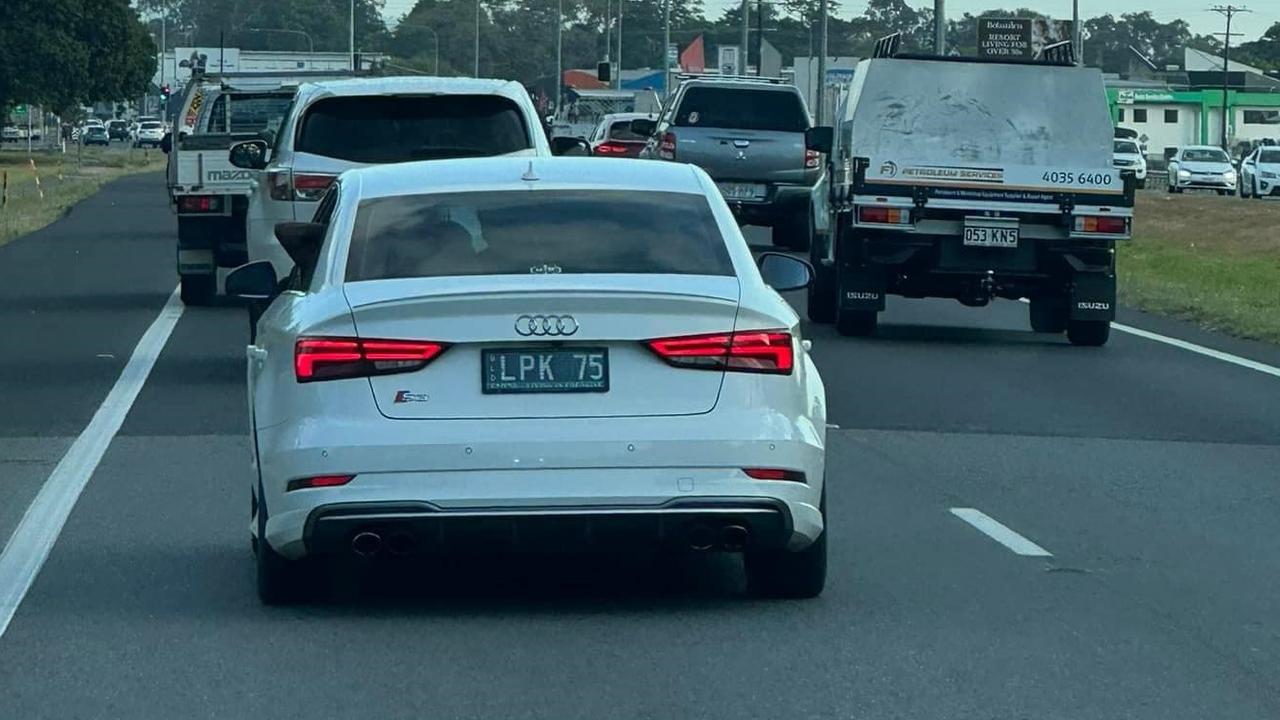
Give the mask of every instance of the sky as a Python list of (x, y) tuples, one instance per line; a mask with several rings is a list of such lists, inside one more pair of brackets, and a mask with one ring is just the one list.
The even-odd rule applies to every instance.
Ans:
[[(1150, 10), (1157, 19), (1164, 22), (1180, 18), (1190, 23), (1194, 33), (1201, 34), (1224, 31), (1225, 22), (1221, 16), (1206, 9), (1212, 5), (1218, 4), (1220, 0), (1080, 0), (1080, 15), (1087, 18), (1109, 13), (1117, 16), (1123, 13)], [(1071, 18), (1071, 0), (946, 0), (946, 13), (949, 18), (958, 18), (966, 12), (977, 14), (994, 7), (1028, 7), (1053, 16), (1067, 19)], [(1232, 40), (1238, 42), (1254, 40), (1273, 24), (1280, 21), (1280, 0), (1228, 0), (1233, 4), (1249, 6), (1254, 12), (1237, 15), (1233, 23), (1233, 33), (1237, 28), (1246, 35)], [(400, 17), (416, 4), (416, 0), (385, 0), (385, 13), (390, 20)], [(737, 4), (741, 0), (704, 0), (707, 16), (712, 17), (718, 16), (726, 6)], [(865, 0), (842, 0), (842, 16), (858, 15), (865, 7)], [(932, 0), (907, 0), (909, 5), (932, 7)]]

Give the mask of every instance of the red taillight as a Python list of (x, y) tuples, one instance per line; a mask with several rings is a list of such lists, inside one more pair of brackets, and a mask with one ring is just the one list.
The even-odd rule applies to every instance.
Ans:
[(299, 339), (295, 345), (295, 375), (298, 382), (306, 382), (415, 371), (424, 367), (448, 347), (442, 343), (423, 341), (359, 339), (355, 338), (304, 338)]
[(628, 153), (628, 147), (622, 144), (606, 142), (596, 146), (595, 150), (595, 154), (604, 156), (613, 155), (620, 155)]
[(744, 468), (743, 472), (751, 478), (759, 480), (768, 480), (798, 482), (803, 483), (807, 481), (804, 472), (775, 468)]
[(1125, 234), (1128, 228), (1126, 219), (1122, 217), (1110, 216), (1076, 216), (1074, 223), (1075, 231), (1085, 233), (1116, 234)]
[(910, 224), (910, 211), (905, 209), (873, 206), (864, 206), (859, 208), (859, 221), (865, 223), (890, 224), (898, 224), (903, 225)]
[(651, 340), (646, 343), (650, 350), (674, 367), (780, 374), (791, 374), (794, 363), (793, 337), (786, 331), (743, 331), (737, 332), (677, 337)]
[(324, 174), (311, 174), (293, 173), (292, 180), (294, 195), (294, 199), (301, 201), (315, 201), (320, 199), (334, 180), (336, 176)]
[(323, 487), (332, 487), (346, 485), (354, 478), (354, 475), (326, 475), (313, 477), (293, 479), (288, 482), (286, 487), (287, 491), (292, 491), (300, 489)]
[(660, 158), (668, 160), (674, 160), (676, 155), (677, 139), (674, 133), (668, 132), (663, 134), (660, 140), (658, 149)]
[(184, 213), (216, 213), (221, 212), (222, 208), (221, 196), (182, 196), (178, 198), (178, 211)]
[(805, 169), (815, 169), (819, 167), (820, 163), (820, 155), (817, 151), (805, 149)]

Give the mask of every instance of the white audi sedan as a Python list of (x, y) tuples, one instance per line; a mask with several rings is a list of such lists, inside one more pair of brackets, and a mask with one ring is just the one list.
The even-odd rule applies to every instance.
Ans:
[(248, 354), (254, 459), (252, 536), (256, 547), (259, 594), (268, 604), (297, 598), (307, 564), (342, 555), (407, 555), (481, 549), (541, 551), (634, 548), (743, 552), (750, 588), (773, 597), (815, 597), (825, 585), (825, 391), (794, 312), (777, 291), (807, 286), (812, 270), (801, 260), (768, 252), (755, 262), (715, 183), (696, 166), (641, 161), (527, 157), (436, 161), (351, 170), (341, 175), (320, 203), (313, 223), (281, 223), (276, 234), (298, 265), (279, 286), (269, 261), (242, 266), (228, 278), (228, 292), (264, 304)]

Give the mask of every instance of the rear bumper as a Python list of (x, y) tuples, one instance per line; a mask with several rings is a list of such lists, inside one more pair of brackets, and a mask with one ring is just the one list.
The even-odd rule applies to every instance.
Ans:
[(307, 555), (337, 555), (352, 552), (353, 540), (363, 533), (371, 534), (369, 550), (398, 554), (484, 551), (537, 552), (573, 550), (610, 551), (658, 548), (668, 550), (732, 550), (786, 547), (793, 531), (789, 507), (781, 501), (756, 498), (707, 498), (692, 500), (673, 500), (656, 507), (622, 506), (583, 508), (501, 508), (447, 509), (428, 503), (391, 503), (341, 504), (318, 507), (308, 515), (303, 536)]
[(810, 196), (813, 189), (811, 185), (797, 184), (777, 184), (769, 186), (769, 194), (765, 199), (757, 201), (726, 200), (735, 217), (741, 222), (751, 224), (772, 225), (780, 221), (792, 220), (796, 214), (807, 212)]

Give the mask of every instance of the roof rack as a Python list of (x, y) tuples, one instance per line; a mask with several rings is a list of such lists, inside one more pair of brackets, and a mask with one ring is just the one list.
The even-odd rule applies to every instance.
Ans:
[(896, 56), (900, 48), (902, 37), (900, 32), (883, 37), (876, 42), (873, 54), (873, 58), (891, 58)]
[(774, 84), (783, 84), (787, 82), (784, 78), (749, 75), (731, 75), (707, 73), (693, 73), (685, 72), (676, 74), (677, 81), (694, 80), (699, 79), (741, 81), (760, 82)]
[(1067, 40), (1044, 47), (1039, 54), (1038, 59), (1045, 63), (1057, 65), (1076, 65), (1074, 44), (1071, 40)]

